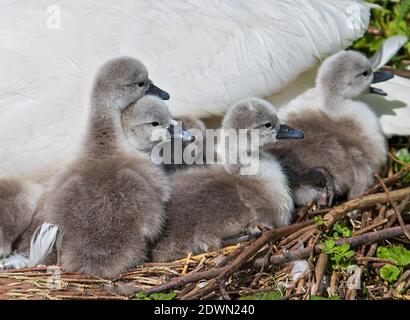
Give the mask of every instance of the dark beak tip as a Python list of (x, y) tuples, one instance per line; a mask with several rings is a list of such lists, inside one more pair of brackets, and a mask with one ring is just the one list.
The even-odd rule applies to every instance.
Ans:
[(161, 89), (155, 85), (151, 83), (147, 91), (146, 92), (147, 95), (153, 95), (158, 97), (162, 99), (163, 100), (169, 100), (170, 98), (170, 97), (169, 93)]
[(304, 135), (303, 131), (296, 129), (290, 127), (286, 125), (281, 125), (276, 137), (278, 140), (287, 139), (304, 139)]

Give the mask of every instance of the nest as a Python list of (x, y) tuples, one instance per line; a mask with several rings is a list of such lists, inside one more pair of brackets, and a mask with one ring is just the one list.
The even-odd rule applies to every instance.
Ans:
[[(173, 299), (274, 299), (297, 300), (322, 299), (371, 299), (375, 300), (388, 299), (410, 300), (410, 264), (399, 265), (396, 260), (378, 256), (378, 249), (394, 246), (410, 248), (410, 188), (407, 182), (410, 175), (410, 166), (395, 157), (395, 147), (404, 147), (408, 148), (410, 144), (408, 140), (404, 143), (393, 141), (385, 178), (376, 175), (377, 184), (359, 198), (339, 203), (331, 208), (321, 209), (314, 205), (299, 208), (294, 225), (272, 230), (260, 226), (261, 236), (255, 239), (242, 237), (239, 242), (220, 250), (195, 256), (191, 254), (182, 260), (169, 263), (147, 263), (115, 279), (107, 280), (90, 275), (66, 273), (56, 266), (16, 270), (5, 270), (0, 272), (0, 299), (73, 299), (80, 300)], [(380, 276), (384, 266), (391, 266), (392, 274)], [(394, 274), (394, 270), (399, 270), (400, 274)]]

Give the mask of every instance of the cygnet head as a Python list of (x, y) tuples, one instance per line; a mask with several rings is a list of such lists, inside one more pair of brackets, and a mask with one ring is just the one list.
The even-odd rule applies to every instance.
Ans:
[(316, 85), (327, 100), (352, 99), (356, 98), (362, 94), (367, 93), (373, 93), (385, 95), (383, 91), (379, 89), (372, 88), (371, 84), (389, 80), (394, 76), (388, 72), (373, 71), (371, 64), (367, 58), (361, 53), (353, 51), (341, 51), (325, 60), (319, 70), (316, 81)]
[(172, 117), (165, 103), (157, 97), (149, 95), (146, 95), (135, 103), (126, 108), (122, 114), (122, 126), (128, 141), (135, 149), (146, 152), (150, 152), (156, 144), (172, 139), (181, 139), (184, 141), (193, 141), (194, 137), (180, 126)]
[(259, 134), (259, 147), (262, 147), (266, 145), (282, 139), (300, 139), (304, 138), (303, 132), (280, 123), (280, 121), (276, 114), (276, 109), (271, 104), (264, 100), (256, 98), (248, 98), (233, 105), (228, 111), (224, 118), (222, 125), (222, 129), (231, 129), (238, 130), (242, 129), (251, 130), (258, 130)]
[(94, 86), (93, 97), (97, 103), (103, 104), (112, 108), (122, 111), (131, 104), (135, 102), (146, 94), (156, 95), (165, 100), (169, 100), (169, 94), (155, 86), (149, 78), (147, 68), (139, 61), (130, 57), (120, 57), (108, 61), (101, 67), (97, 74)]

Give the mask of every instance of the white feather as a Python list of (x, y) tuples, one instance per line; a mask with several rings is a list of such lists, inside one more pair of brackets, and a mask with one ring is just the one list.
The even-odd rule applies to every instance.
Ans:
[(297, 282), (300, 278), (304, 277), (310, 271), (310, 267), (308, 261), (304, 260), (298, 260), (293, 262), (291, 274), (293, 282)]
[[(170, 110), (175, 115), (191, 114), (201, 116), (224, 113), (232, 102), (250, 96), (263, 97), (279, 91), (300, 74), (316, 64), (318, 60), (348, 46), (365, 32), (369, 19), (369, 5), (360, 0), (260, 0), (256, 1), (236, 0), (173, 0), (148, 1), (144, 0), (85, 0), (78, 2), (66, 0), (0, 1), (0, 142), (2, 149), (0, 156), (0, 176), (21, 176), (39, 179), (49, 175), (72, 159), (75, 155), (86, 127), (88, 98), (92, 81), (97, 68), (108, 59), (120, 55), (130, 55), (141, 59), (148, 67), (152, 80), (171, 93)], [(61, 18), (60, 28), (53, 28), (53, 18)]]
[(28, 258), (23, 255), (16, 252), (13, 252), (10, 256), (4, 259), (0, 260), (0, 269), (21, 269), (26, 268), (29, 266), (28, 262)]
[(401, 48), (408, 40), (408, 38), (404, 36), (392, 36), (385, 40), (382, 45), (380, 49), (369, 59), (372, 65), (373, 69), (379, 69), (387, 64)]
[(30, 267), (34, 267), (41, 263), (51, 252), (56, 241), (57, 236), (58, 232), (58, 226), (47, 223), (43, 223), (36, 231), (33, 236), (31, 240), (30, 248), (29, 259), (28, 263)]

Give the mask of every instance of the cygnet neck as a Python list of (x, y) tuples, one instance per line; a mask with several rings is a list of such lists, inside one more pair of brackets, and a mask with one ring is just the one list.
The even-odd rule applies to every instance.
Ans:
[(86, 142), (86, 148), (88, 156), (93, 158), (110, 157), (114, 156), (125, 149), (130, 149), (121, 122), (121, 110), (126, 109), (120, 107), (118, 100), (109, 97), (105, 94), (100, 94), (97, 89), (92, 97), (91, 104), (90, 122)]
[(324, 110), (327, 110), (336, 113), (340, 110), (340, 106), (346, 99), (340, 91), (340, 89), (336, 87), (334, 88), (328, 88), (325, 86), (320, 86), (320, 84), (317, 88), (319, 94), (320, 100), (320, 102)]
[[(223, 139), (227, 136), (230, 136), (224, 134), (224, 129), (222, 129), (219, 135), (217, 140), (216, 149), (217, 161), (222, 164), (227, 171), (232, 174), (240, 174), (244, 172), (247, 168), (251, 167), (251, 163), (258, 161), (261, 155), (261, 150), (259, 145), (252, 144), (248, 142), (246, 145), (242, 145), (238, 144), (239, 130), (236, 130), (237, 135), (237, 139), (229, 139), (227, 143), (223, 143)], [(230, 156), (232, 156), (236, 162), (234, 163), (230, 160)]]

